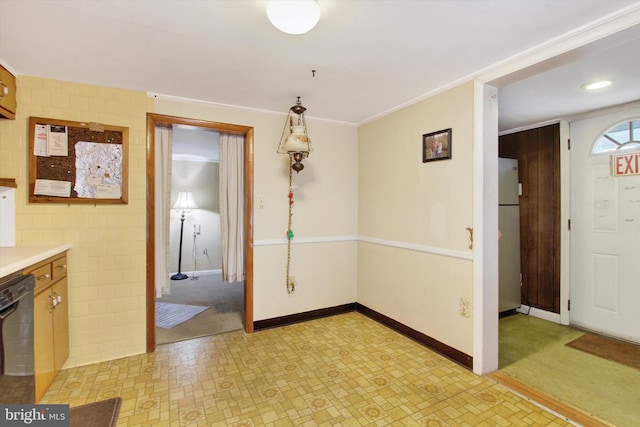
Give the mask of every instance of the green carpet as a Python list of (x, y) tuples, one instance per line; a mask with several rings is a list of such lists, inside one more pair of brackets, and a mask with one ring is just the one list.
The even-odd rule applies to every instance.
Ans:
[(552, 396), (585, 412), (619, 427), (640, 425), (640, 371), (569, 347), (565, 344), (581, 336), (585, 332), (521, 314), (501, 319), (499, 325), (499, 368), (501, 372)]

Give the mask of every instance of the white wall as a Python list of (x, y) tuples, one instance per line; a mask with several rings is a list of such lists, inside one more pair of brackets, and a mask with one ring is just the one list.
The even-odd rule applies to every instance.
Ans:
[[(459, 315), (460, 299), (466, 299), (472, 307), (473, 262), (466, 227), (473, 225), (473, 83), (467, 83), (365, 125), (359, 129), (358, 176), (358, 232), (361, 240), (358, 251), (358, 302), (467, 354), (473, 351), (472, 318)], [(452, 159), (422, 163), (422, 134), (452, 127)]]
[[(292, 179), (296, 188), (293, 220), (294, 242), (292, 246), (291, 272), (298, 284), (295, 293), (287, 295), (285, 278), (286, 260), (286, 237), (288, 214), (288, 158), (276, 152), (288, 109), (296, 100), (284, 100), (282, 114), (252, 110), (228, 108), (202, 103), (189, 103), (159, 98), (154, 101), (154, 113), (165, 114), (254, 127), (254, 321), (356, 302), (357, 244), (355, 240), (357, 229), (357, 128), (352, 125), (312, 119), (313, 105), (305, 105), (308, 109), (307, 118), (308, 132), (315, 150), (304, 162), (305, 169)], [(261, 209), (258, 203), (259, 199), (263, 201)]]
[[(215, 270), (221, 270), (222, 266), (220, 219), (218, 196), (218, 173), (219, 167), (218, 163), (195, 161), (173, 160), (172, 165), (171, 201), (173, 205), (177, 199), (179, 191), (192, 191), (198, 209), (191, 211), (185, 216), (181, 270), (189, 275), (191, 271)], [(172, 273), (178, 272), (178, 264), (180, 229), (180, 212), (172, 209), (170, 219), (170, 269)], [(195, 242), (193, 235), (193, 224), (200, 224), (200, 234), (196, 235)], [(203, 249), (207, 249), (207, 254), (203, 254)]]

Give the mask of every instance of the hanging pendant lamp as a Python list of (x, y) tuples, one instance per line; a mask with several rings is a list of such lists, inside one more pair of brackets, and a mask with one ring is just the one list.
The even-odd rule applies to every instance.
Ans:
[[(310, 139), (307, 134), (307, 128), (305, 118), (306, 109), (301, 103), (299, 96), (295, 105), (290, 108), (285, 124), (277, 152), (283, 154), (289, 154), (291, 161), (291, 168), (298, 173), (305, 168), (302, 162), (313, 150)], [(287, 136), (287, 127), (289, 127), (289, 133)]]
[(294, 233), (292, 229), (292, 223), (294, 199), (293, 184), (293, 171), (299, 172), (305, 168), (302, 162), (309, 155), (312, 150), (311, 141), (307, 134), (307, 128), (305, 118), (306, 109), (301, 103), (299, 96), (295, 105), (290, 108), (285, 123), (278, 147), (277, 152), (283, 154), (287, 154), (289, 158), (289, 166), (288, 170), (289, 186), (288, 197), (289, 201), (288, 220), (286, 235), (287, 239), (286, 287), (287, 293), (291, 294), (295, 291), (296, 285), (296, 280), (290, 275), (291, 253), (291, 242), (294, 237)]

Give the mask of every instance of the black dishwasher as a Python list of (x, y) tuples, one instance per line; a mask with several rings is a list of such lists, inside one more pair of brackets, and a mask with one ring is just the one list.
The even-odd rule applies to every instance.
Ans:
[(17, 273), (0, 279), (0, 404), (33, 404), (35, 396), (34, 357), (34, 293), (35, 283), (34, 276)]

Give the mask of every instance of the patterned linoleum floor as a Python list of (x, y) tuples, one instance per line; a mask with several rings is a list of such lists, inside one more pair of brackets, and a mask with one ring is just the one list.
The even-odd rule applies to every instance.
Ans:
[(156, 352), (62, 371), (40, 403), (68, 403), (73, 406), (119, 396), (123, 399), (118, 426), (357, 426), (365, 425), (444, 426), (564, 426), (569, 424), (512, 393), (489, 378), (481, 377), (378, 323), (356, 312), (248, 334), (237, 331), (159, 346)]

